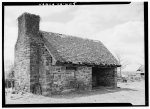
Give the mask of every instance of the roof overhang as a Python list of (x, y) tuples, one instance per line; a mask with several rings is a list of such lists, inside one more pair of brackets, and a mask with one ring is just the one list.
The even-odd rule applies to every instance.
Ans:
[(61, 65), (66, 66), (72, 66), (76, 67), (83, 66), (93, 67), (106, 68), (119, 67), (121, 67), (121, 65), (106, 65), (98, 64), (100, 65), (93, 63), (79, 63), (65, 62), (61, 62), (57, 61), (56, 64), (57, 65), (63, 66)]

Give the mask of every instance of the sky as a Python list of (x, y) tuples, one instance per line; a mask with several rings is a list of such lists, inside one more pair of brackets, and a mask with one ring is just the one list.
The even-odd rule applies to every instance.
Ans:
[(123, 71), (135, 71), (142, 64), (144, 64), (144, 10), (142, 2), (132, 2), (134, 3), (123, 5), (78, 5), (72, 6), (74, 5), (52, 6), (5, 6), (4, 27), (4, 59), (6, 64), (14, 62), (14, 49), (15, 45), (18, 35), (18, 24), (17, 19), (22, 13), (27, 12), (34, 14), (40, 15), (41, 19), (40, 24), (40, 30), (59, 33), (76, 36), (101, 41), (112, 53), (116, 57), (120, 56), (123, 61), (127, 66)]

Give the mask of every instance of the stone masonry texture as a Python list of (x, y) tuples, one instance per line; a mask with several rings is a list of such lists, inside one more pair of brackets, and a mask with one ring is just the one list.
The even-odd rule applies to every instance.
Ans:
[(30, 14), (24, 14), (18, 18), (18, 38), (15, 47), (15, 80), (16, 78), (15, 85), (15, 89), (19, 91), (32, 92), (30, 93), (39, 94), (46, 96), (54, 94), (59, 94), (70, 91), (83, 90), (92, 90), (93, 85), (94, 86), (111, 86), (116, 87), (117, 85), (117, 80), (116, 76), (117, 72), (116, 68), (101, 68), (95, 69), (94, 67), (86, 66), (77, 66), (72, 69), (71, 68), (71, 67), (66, 65), (62, 65), (52, 64), (55, 60), (53, 56), (51, 55), (51, 51), (49, 51), (45, 45), (41, 35), (39, 31), (39, 23), (40, 19), (39, 16), (34, 15)]

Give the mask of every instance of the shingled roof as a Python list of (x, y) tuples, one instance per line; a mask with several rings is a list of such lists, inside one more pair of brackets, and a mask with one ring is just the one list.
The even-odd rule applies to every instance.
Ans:
[(108, 49), (99, 41), (95, 41), (72, 36), (61, 34), (49, 32), (40, 31), (40, 33), (41, 33), (45, 43), (45, 45), (53, 55), (56, 60), (56, 61), (66, 63), (78, 64), (99, 65), (104, 65), (102, 66), (108, 65), (115, 66), (119, 66), (118, 62)]

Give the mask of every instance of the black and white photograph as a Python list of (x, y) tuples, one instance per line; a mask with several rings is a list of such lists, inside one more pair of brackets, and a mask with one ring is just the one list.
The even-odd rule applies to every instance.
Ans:
[(8, 3), (9, 5), (5, 2), (3, 5), (3, 33), (3, 42), (4, 46), (3, 51), (4, 55), (3, 86), (3, 96), (5, 99), (5, 105), (14, 104), (12, 105), (23, 104), (27, 105), (34, 104), (56, 104), (54, 105), (61, 104), (98, 104), (100, 105), (106, 103), (127, 103), (133, 106), (145, 106), (148, 102), (146, 98), (146, 85), (148, 81), (146, 76), (148, 72), (145, 71), (145, 58), (145, 44), (147, 47), (145, 40), (146, 36), (145, 32), (145, 19), (144, 12), (145, 6), (149, 3), (139, 2), (106, 3), (98, 2), (97, 4), (85, 2), (52, 2), (28, 3), (30, 2), (22, 3)]

